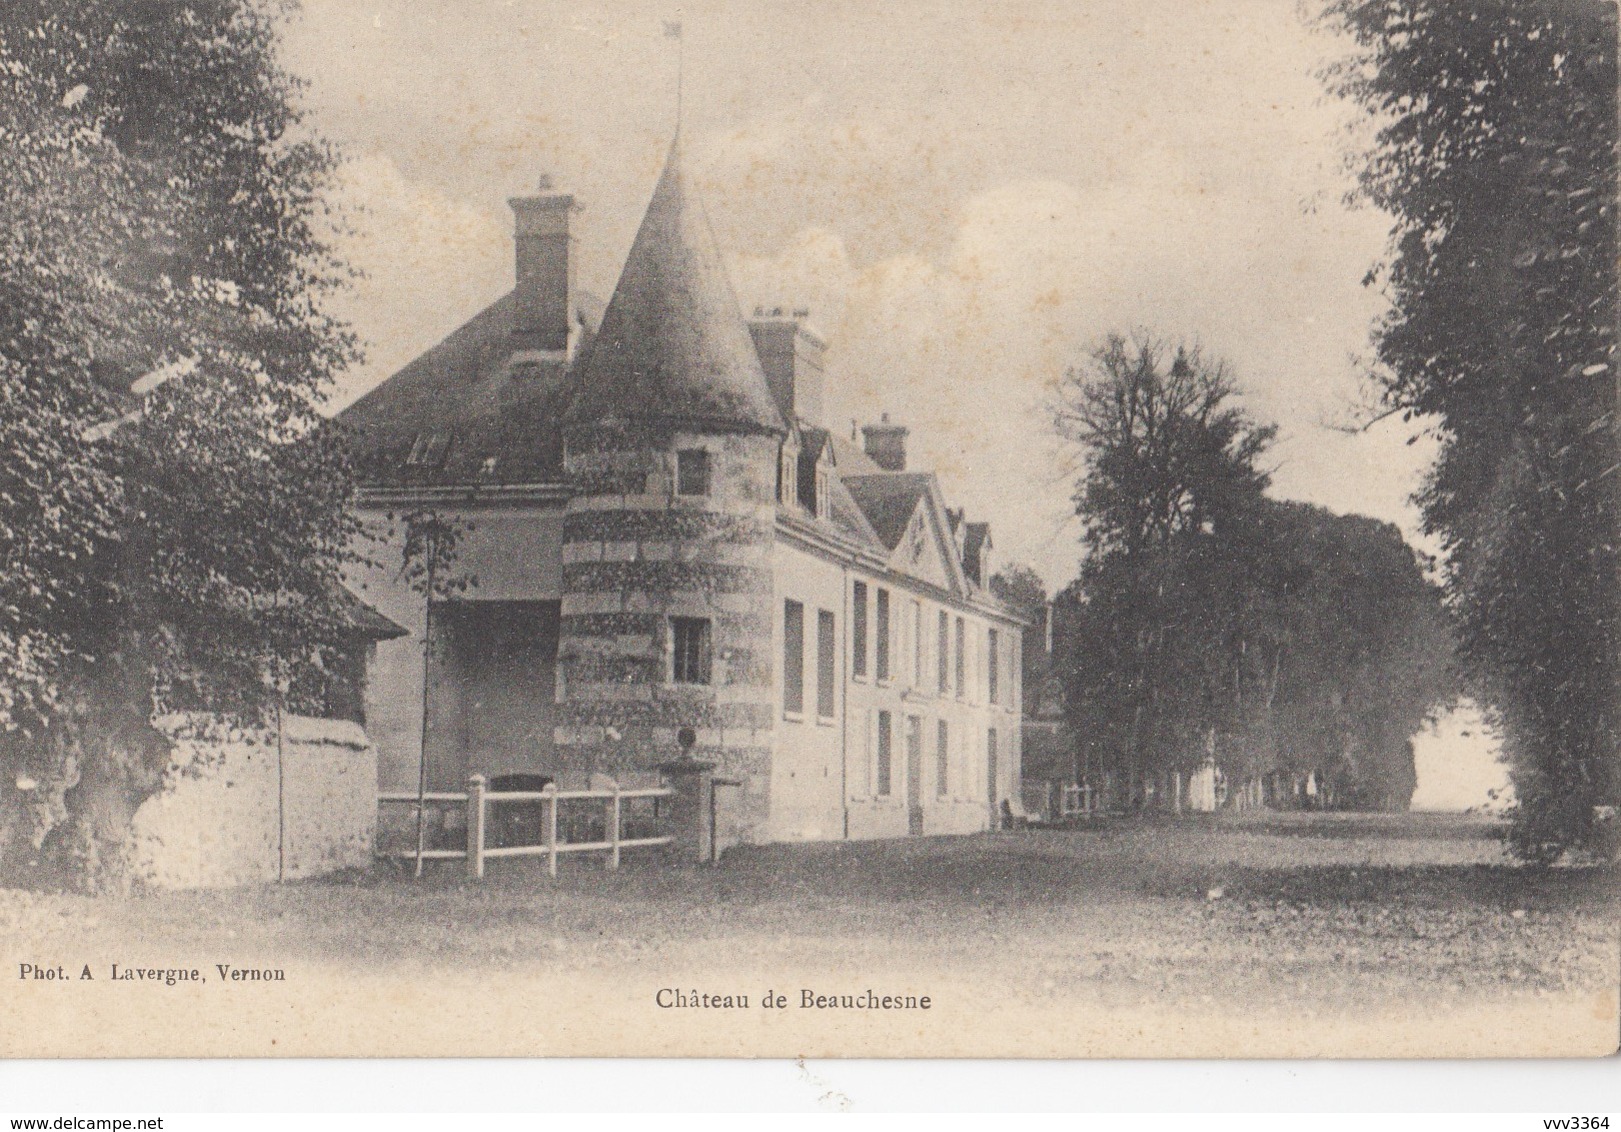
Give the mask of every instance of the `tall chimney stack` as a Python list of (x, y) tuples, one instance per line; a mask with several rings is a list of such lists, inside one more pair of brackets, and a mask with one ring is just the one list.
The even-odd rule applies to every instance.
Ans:
[(567, 351), (574, 280), (574, 261), (570, 217), (575, 208), (575, 198), (569, 193), (553, 192), (550, 177), (541, 176), (538, 195), (509, 199), (515, 218), (516, 274), (514, 319), (512, 329), (518, 349)]
[(809, 310), (797, 309), (786, 315), (782, 308), (756, 307), (749, 328), (761, 366), (779, 408), (789, 421), (798, 418), (818, 427), (822, 424), (825, 343), (807, 324)]
[(884, 412), (879, 423), (861, 427), (866, 455), (881, 468), (887, 471), (904, 471), (906, 467), (906, 441), (909, 431), (906, 426), (890, 423), (889, 413)]

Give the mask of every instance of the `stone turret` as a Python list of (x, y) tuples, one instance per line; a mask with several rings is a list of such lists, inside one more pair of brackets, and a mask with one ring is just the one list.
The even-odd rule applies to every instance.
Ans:
[(624, 781), (648, 772), (677, 753), (677, 732), (690, 726), (697, 736), (692, 754), (744, 785), (721, 799), (720, 843), (751, 839), (767, 820), (774, 697), (770, 649), (775, 621), (771, 565), (778, 449), (787, 428), (763, 373), (702, 208), (684, 172), (678, 143), (672, 148), (565, 417), (565, 472), (575, 491), (564, 520), (557, 752), (564, 779), (606, 773)]

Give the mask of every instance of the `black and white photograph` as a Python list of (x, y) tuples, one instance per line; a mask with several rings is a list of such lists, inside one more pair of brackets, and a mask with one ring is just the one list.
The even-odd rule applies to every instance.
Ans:
[(1613, 0), (806, 0), (9, 0), (0, 11), (0, 1055), (9, 1058), (1602, 1058), (1621, 1043), (1621, 589), (1617, 318), (1617, 12)]

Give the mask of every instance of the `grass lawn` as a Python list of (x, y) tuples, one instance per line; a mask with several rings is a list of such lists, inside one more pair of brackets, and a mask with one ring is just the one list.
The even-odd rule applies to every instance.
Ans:
[(618, 988), (640, 1003), (661, 985), (759, 993), (766, 986), (950, 986), (977, 1009), (1001, 1008), (1246, 1019), (1361, 1018), (1577, 1001), (1613, 1012), (1620, 952), (1614, 868), (1523, 869), (1503, 857), (1494, 825), (1484, 819), (1438, 815), (1275, 815), (1103, 821), (1091, 828), (877, 842), (736, 849), (716, 868), (673, 870), (645, 860), (608, 874), (593, 860), (568, 861), (556, 882), (532, 861), (497, 861), (484, 884), (467, 883), (450, 867), (419, 883), (388, 869), (289, 886), (100, 899), (0, 891), (0, 953), (68, 962), (216, 962), (367, 974), (415, 984), (443, 979)]

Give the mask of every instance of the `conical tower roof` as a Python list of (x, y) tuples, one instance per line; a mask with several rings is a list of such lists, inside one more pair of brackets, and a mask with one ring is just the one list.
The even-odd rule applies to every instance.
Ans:
[(787, 430), (765, 378), (697, 192), (683, 168), (679, 136), (674, 142), (580, 378), (579, 390), (565, 417), (569, 425), (585, 425), (609, 419), (663, 420), (699, 428), (783, 432)]

